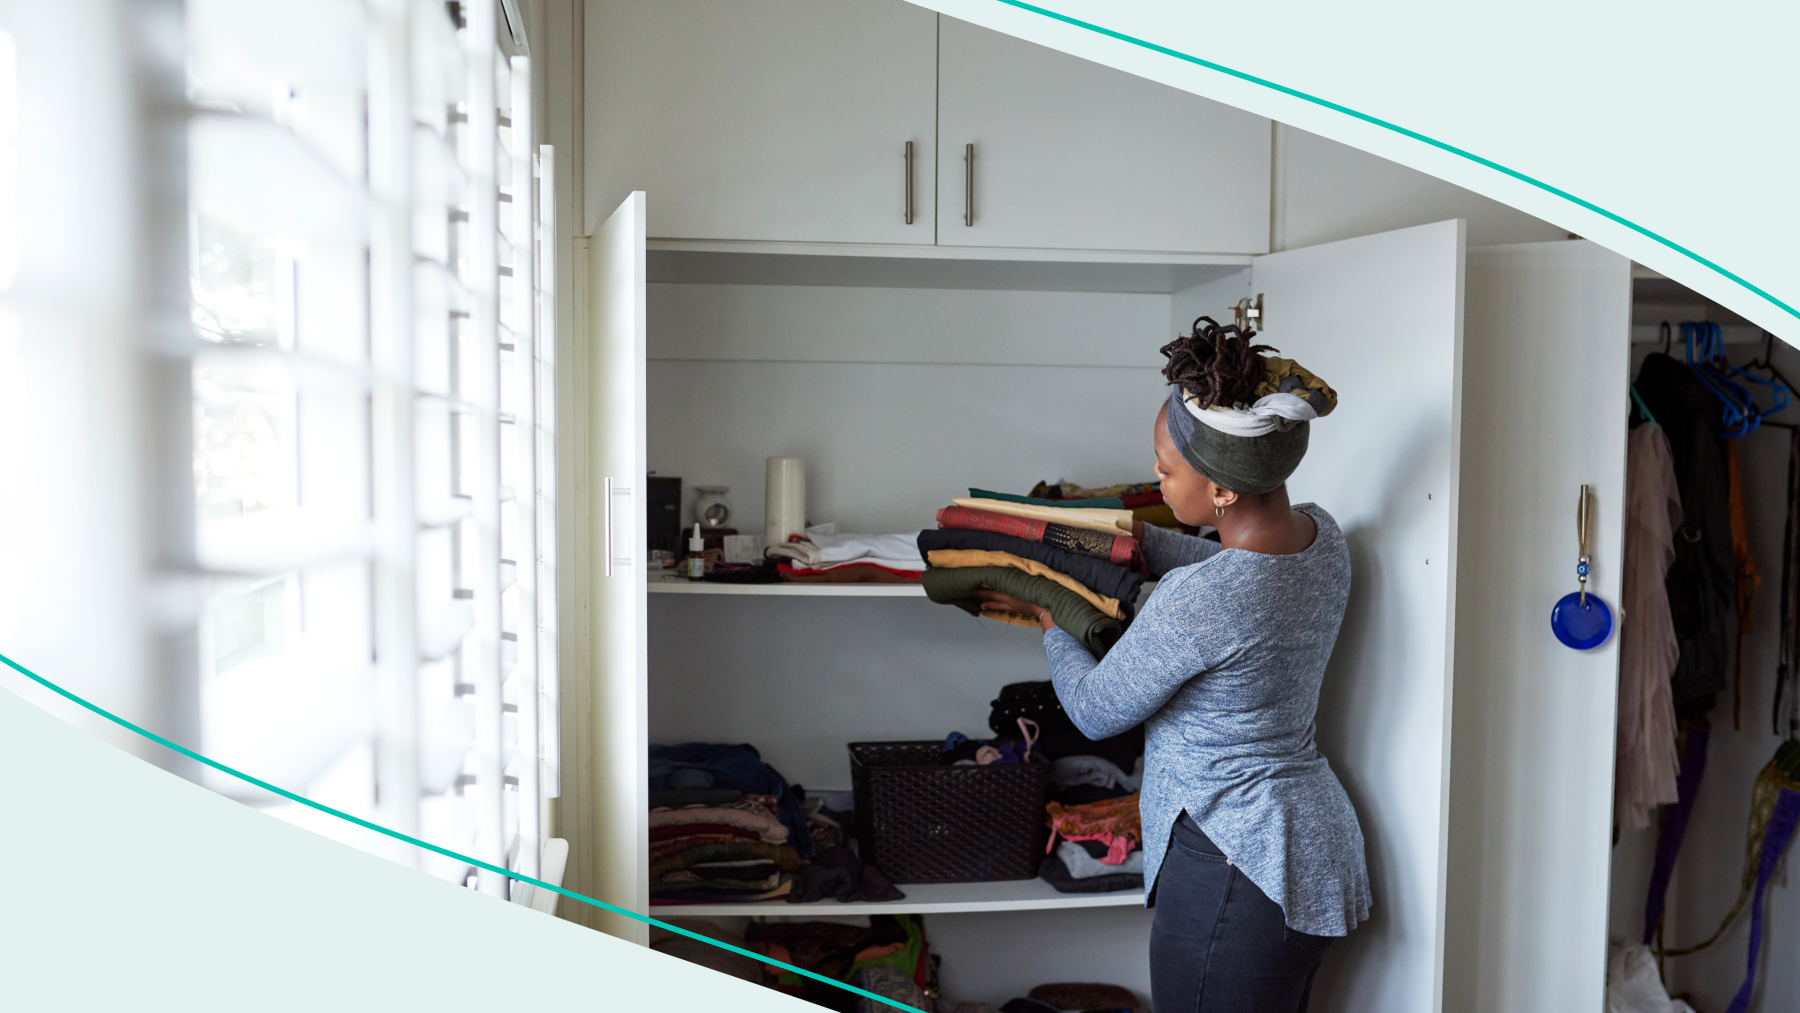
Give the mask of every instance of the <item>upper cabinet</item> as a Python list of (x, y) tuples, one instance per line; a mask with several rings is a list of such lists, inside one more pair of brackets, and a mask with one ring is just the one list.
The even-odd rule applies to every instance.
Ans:
[(1120, 71), (943, 16), (939, 36), (939, 80), (937, 241), (940, 245), (1257, 254), (1269, 251), (1271, 121)]
[(903, 244), (933, 243), (937, 14), (899, 0), (589, 0), (586, 24), (586, 223), (588, 233), (633, 190), (647, 191), (649, 237), (664, 238)]

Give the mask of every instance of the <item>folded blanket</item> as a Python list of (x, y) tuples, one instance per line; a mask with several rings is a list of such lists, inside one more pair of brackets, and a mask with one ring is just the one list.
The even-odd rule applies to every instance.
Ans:
[(654, 828), (707, 824), (722, 825), (754, 832), (763, 840), (773, 843), (784, 843), (790, 838), (789, 829), (779, 818), (765, 810), (736, 808), (727, 806), (691, 806), (678, 809), (657, 809), (649, 813), (649, 827)]
[(862, 562), (835, 565), (824, 569), (814, 569), (782, 561), (777, 568), (782, 581), (800, 583), (891, 583), (916, 584), (925, 566), (921, 563), (917, 568), (897, 569), (872, 563)]
[(969, 488), (969, 497), (1003, 501), (1012, 503), (1085, 509), (1092, 508), (1123, 509), (1126, 505), (1122, 497), (1114, 496), (1067, 498), (1052, 498), (1009, 494), (975, 488)]
[(1094, 498), (1118, 497), (1126, 500), (1129, 507), (1131, 498), (1152, 495), (1160, 496), (1160, 482), (1120, 484), (1102, 487), (1083, 487), (1071, 482), (1061, 481), (1053, 485), (1049, 483), (1040, 481), (1029, 493), (1029, 497), (1053, 500), (1068, 500)]
[(719, 890), (709, 884), (694, 883), (652, 884), (650, 891), (650, 903), (656, 906), (690, 904), (735, 903), (752, 903), (780, 898), (791, 892), (793, 885), (791, 877), (783, 876), (780, 884), (773, 889), (761, 892), (743, 892)]
[(940, 529), (986, 531), (1015, 537), (1065, 551), (1136, 569), (1142, 569), (1140, 546), (1136, 540), (1123, 532), (1105, 533), (1093, 530), (987, 511), (953, 506), (940, 509), (936, 514)]
[(695, 834), (650, 842), (649, 859), (653, 862), (703, 845), (747, 841), (766, 844), (755, 838), (747, 838), (732, 834), (707, 833), (709, 834)]
[[(1124, 532), (1133, 520), (1132, 511), (1123, 509), (1076, 509), (975, 498), (956, 498), (951, 501), (957, 506), (1062, 524), (1116, 535)], [(1122, 530), (1121, 523), (1127, 527)]]
[(751, 860), (767, 860), (773, 862), (783, 871), (791, 872), (801, 866), (800, 856), (792, 847), (752, 841), (728, 841), (701, 845), (651, 860), (649, 872), (652, 881), (659, 880), (668, 873), (704, 863)]
[(917, 531), (904, 533), (873, 535), (849, 534), (827, 535), (823, 534), (809, 535), (805, 539), (767, 547), (765, 554), (772, 558), (788, 558), (814, 568), (831, 564), (863, 560), (880, 561), (883, 565), (902, 566), (908, 562), (922, 566), (916, 547)]
[(1047, 578), (1076, 593), (1107, 616), (1117, 619), (1125, 618), (1119, 599), (1098, 595), (1075, 579), (1040, 562), (1004, 552), (976, 550), (945, 549), (931, 551), (929, 561), (933, 567), (955, 568), (960, 567), (997, 566), (1009, 567)]
[(1034, 627), (1038, 625), (1035, 618), (984, 612), (981, 608), (983, 601), (976, 593), (985, 586), (1050, 610), (1056, 625), (1077, 639), (1097, 657), (1103, 656), (1123, 633), (1121, 621), (1103, 613), (1080, 595), (1047, 578), (1004, 566), (951, 567), (926, 570), (921, 581), (927, 595), (934, 602), (954, 605), (971, 614)]
[(1072, 876), (1066, 865), (1058, 854), (1053, 853), (1046, 857), (1040, 867), (1039, 876), (1060, 893), (1103, 893), (1129, 890), (1141, 892), (1145, 889), (1144, 876), (1140, 873), (1125, 873), (1121, 872), (1078, 879)]
[(1103, 860), (1092, 855), (1078, 843), (1064, 840), (1057, 845), (1056, 856), (1062, 860), (1071, 877), (1077, 879), (1088, 879), (1100, 876), (1124, 873), (1141, 875), (1143, 871), (1143, 852), (1141, 848), (1131, 851), (1121, 863), (1107, 865)]
[[(993, 531), (945, 528), (922, 531), (917, 542), (923, 555), (941, 549), (977, 550), (1009, 553), (1014, 556), (1035, 560), (1071, 577), (1101, 597), (1117, 599), (1127, 607), (1135, 601), (1145, 579), (1143, 574), (1089, 555), (1068, 551), (1037, 541)], [(1094, 532), (1082, 531), (1084, 535), (1103, 537)]]

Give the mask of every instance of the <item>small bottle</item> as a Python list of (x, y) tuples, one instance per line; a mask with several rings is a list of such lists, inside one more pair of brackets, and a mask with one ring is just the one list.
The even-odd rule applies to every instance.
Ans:
[(688, 542), (689, 554), (686, 559), (687, 575), (689, 580), (698, 581), (704, 578), (704, 538), (701, 532), (701, 523), (695, 522), (691, 537)]

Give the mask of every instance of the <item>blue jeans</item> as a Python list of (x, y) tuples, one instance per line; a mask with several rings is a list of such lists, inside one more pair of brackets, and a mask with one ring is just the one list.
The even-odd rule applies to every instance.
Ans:
[(1170, 846), (1158, 874), (1150, 948), (1153, 1003), (1158, 1013), (1305, 1013), (1313, 979), (1332, 937), (1311, 935), (1287, 928), (1282, 909), (1225, 857), (1185, 812), (1172, 830)]

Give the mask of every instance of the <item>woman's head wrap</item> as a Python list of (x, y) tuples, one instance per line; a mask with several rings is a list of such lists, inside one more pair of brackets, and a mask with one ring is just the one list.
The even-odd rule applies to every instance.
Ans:
[(1172, 386), (1167, 408), (1167, 432), (1188, 463), (1218, 486), (1242, 494), (1264, 494), (1281, 487), (1297, 467), (1307, 450), (1310, 420), (1329, 414), (1336, 406), (1337, 395), (1327, 384), (1292, 360), (1260, 356), (1264, 375), (1254, 391), (1255, 400), (1247, 405), (1202, 407), (1199, 398), (1179, 384)]

